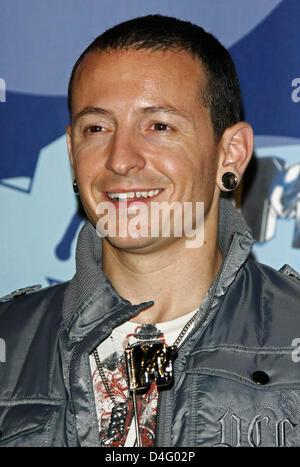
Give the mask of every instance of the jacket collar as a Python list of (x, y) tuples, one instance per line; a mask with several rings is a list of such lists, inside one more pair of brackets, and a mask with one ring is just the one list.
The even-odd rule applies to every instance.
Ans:
[[(74, 312), (84, 306), (85, 303), (91, 301), (91, 297), (101, 297), (101, 307), (104, 312), (122, 305), (125, 307), (131, 306), (130, 302), (121, 297), (112, 285), (102, 270), (102, 245), (101, 240), (92, 224), (88, 222), (82, 228), (78, 237), (76, 252), (76, 272), (66, 289), (63, 307), (63, 316), (65, 324), (68, 324)], [(217, 296), (222, 295), (234, 278), (237, 271), (246, 260), (251, 250), (253, 242), (251, 231), (240, 213), (234, 207), (231, 201), (221, 198), (219, 212), (219, 234), (218, 238), (220, 247), (224, 255), (223, 264), (226, 260), (226, 252), (229, 252), (231, 256), (230, 264), (225, 268), (223, 266), (223, 280), (219, 282), (219, 286), (216, 292)], [(230, 253), (232, 242), (238, 244), (238, 248), (234, 247), (235, 255)], [(148, 305), (152, 302), (146, 302), (144, 306)], [(139, 309), (143, 308), (140, 304)]]
[[(253, 240), (252, 233), (241, 213), (235, 208), (233, 204), (229, 199), (225, 198), (221, 198), (219, 208), (219, 224), (218, 239), (221, 250), (225, 254), (229, 247), (233, 237), (236, 232), (248, 238)], [(252, 240), (251, 247), (253, 242)]]

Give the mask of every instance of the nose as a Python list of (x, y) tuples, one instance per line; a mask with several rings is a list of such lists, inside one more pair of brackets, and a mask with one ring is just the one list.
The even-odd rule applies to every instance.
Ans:
[(134, 173), (138, 171), (144, 167), (146, 163), (144, 156), (138, 148), (134, 140), (134, 135), (130, 135), (130, 134), (127, 130), (117, 131), (113, 139), (109, 154), (106, 163), (106, 168), (120, 175), (126, 175), (129, 173)]

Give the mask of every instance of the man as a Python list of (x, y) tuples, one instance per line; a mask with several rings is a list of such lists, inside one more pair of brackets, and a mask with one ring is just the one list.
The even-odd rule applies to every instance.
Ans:
[[(300, 443), (299, 421), (300, 375), (293, 357), (293, 342), (300, 325), (299, 306), (300, 292), (298, 275), (287, 266), (279, 273), (248, 258), (253, 240), (249, 229), (230, 201), (220, 200), (221, 192), (231, 192), (240, 181), (252, 154), (253, 138), (251, 127), (242, 120), (239, 86), (234, 66), (228, 53), (215, 38), (197, 26), (171, 18), (155, 15), (128, 21), (107, 31), (90, 45), (75, 64), (69, 84), (70, 125), (67, 129), (67, 142), (74, 178), (73, 189), (79, 196), (89, 220), (80, 233), (76, 253), (76, 273), (72, 281), (32, 293), (30, 288), (4, 298), (0, 310), (1, 335), (6, 343), (7, 362), (0, 367), (0, 414), (1, 444), (12, 446), (294, 446)], [(174, 206), (173, 213), (152, 207)], [(178, 235), (178, 227), (187, 225), (191, 226)]]

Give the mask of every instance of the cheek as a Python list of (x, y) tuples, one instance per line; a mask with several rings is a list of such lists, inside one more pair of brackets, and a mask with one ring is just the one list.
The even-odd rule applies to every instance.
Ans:
[(213, 169), (209, 167), (210, 165), (200, 152), (192, 151), (186, 148), (182, 148), (177, 152), (171, 154), (169, 153), (164, 159), (164, 155), (159, 162), (160, 171), (161, 170), (166, 172), (172, 180), (177, 181), (186, 182), (190, 181), (191, 183), (196, 179), (198, 180), (207, 176), (209, 172), (213, 172)]
[(103, 159), (90, 148), (85, 148), (80, 150), (75, 154), (74, 159), (74, 169), (77, 177), (79, 181), (81, 180), (86, 182), (89, 181), (91, 182), (97, 175), (102, 168), (103, 164)]
[(169, 145), (162, 147), (160, 151), (155, 151), (155, 155), (152, 155), (149, 160), (151, 160), (151, 165), (158, 171), (164, 174), (171, 180), (174, 182), (177, 180), (183, 180), (186, 176), (192, 169), (191, 158), (189, 154), (189, 151), (185, 144), (179, 143), (175, 144), (173, 140)]
[(182, 166), (178, 168), (178, 177), (182, 183), (185, 183), (184, 189), (188, 196), (193, 199), (198, 201), (202, 201), (209, 204), (214, 195), (216, 184), (216, 177), (217, 169), (216, 158), (214, 152), (206, 153), (202, 153), (200, 151), (189, 154), (189, 158), (183, 161)]

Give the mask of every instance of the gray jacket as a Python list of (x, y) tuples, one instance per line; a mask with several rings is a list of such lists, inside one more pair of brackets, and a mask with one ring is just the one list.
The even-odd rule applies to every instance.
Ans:
[[(300, 446), (300, 360), (294, 339), (300, 338), (300, 282), (297, 274), (288, 265), (280, 272), (249, 259), (253, 241), (250, 231), (241, 216), (227, 200), (220, 203), (220, 229), (219, 242), (224, 254), (223, 264), (200, 308), (195, 326), (180, 348), (175, 364), (175, 381), (170, 389), (161, 391), (158, 404), (156, 446)], [(99, 446), (96, 411), (89, 365), (89, 353), (119, 325), (147, 306), (150, 302), (133, 306), (116, 292), (101, 270), (101, 244), (92, 225), (87, 223), (80, 232), (76, 254), (76, 274), (71, 281), (38, 291), (27, 288), (3, 298), (0, 307), (0, 337), (5, 343), (5, 361), (0, 361), (0, 446)]]

